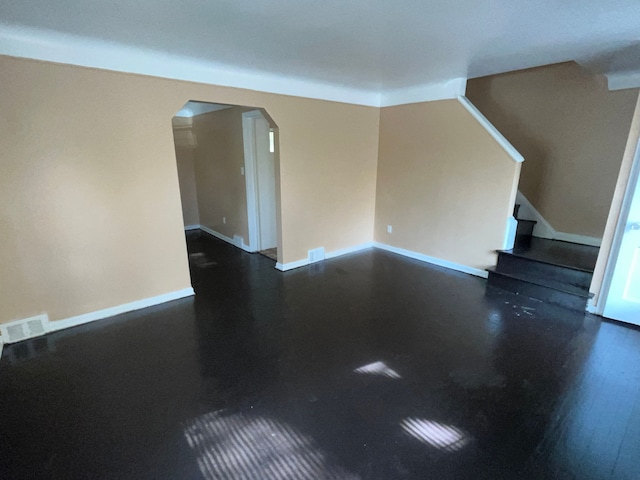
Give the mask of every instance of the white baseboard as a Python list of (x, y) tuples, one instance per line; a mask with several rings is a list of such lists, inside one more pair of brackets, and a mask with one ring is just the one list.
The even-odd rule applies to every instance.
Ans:
[(309, 260), (307, 259), (303, 259), (297, 261), (285, 263), (284, 264), (279, 262), (276, 263), (275, 268), (281, 271), (286, 271), (305, 266), (309, 265)]
[(600, 238), (562, 232), (556, 231), (551, 225), (538, 211), (522, 193), (518, 190), (517, 194), (516, 203), (521, 204), (519, 216), (521, 219), (532, 220), (537, 222), (534, 228), (533, 236), (541, 238), (557, 240), (585, 245), (600, 247), (602, 239)]
[[(43, 314), (30, 318), (2, 324), (4, 328), (13, 324), (24, 324), (28, 321), (38, 319), (43, 328), (39, 329), (39, 333), (34, 335), (32, 331), (18, 341), (27, 340), (42, 335), (89, 323), (124, 313), (130, 312), (152, 306), (194, 295), (193, 287), (184, 289), (108, 308), (101, 310), (79, 315), (62, 320), (50, 321), (47, 315)], [(10, 343), (4, 339), (0, 341), (0, 356), (3, 343)]]
[(201, 225), (199, 224), (193, 224), (195, 225), (190, 225), (184, 226), (184, 230), (187, 231), (200, 229), (201, 227)]
[(328, 259), (335, 258), (341, 256), (358, 252), (374, 247), (374, 242), (365, 242), (365, 243), (329, 252), (327, 252), (325, 258)]
[(252, 251), (249, 246), (244, 243), (244, 238), (238, 235), (234, 235), (234, 238), (229, 237), (203, 225), (199, 225), (199, 229), (215, 237), (228, 243), (241, 249), (251, 253)]
[[(484, 278), (488, 278), (488, 272), (483, 270), (429, 256), (378, 242), (369, 242), (358, 245), (326, 253), (325, 259), (329, 259), (357, 252), (371, 248), (378, 248), (421, 261)], [(305, 266), (310, 265), (309, 258), (283, 264), (278, 262), (275, 268), (281, 271), (286, 271)]]
[[(325, 253), (325, 259), (329, 259), (365, 250), (373, 247), (373, 242), (367, 242), (365, 243)], [(307, 258), (296, 261), (283, 264), (279, 262), (276, 264), (275, 268), (281, 271), (286, 271), (309, 265), (312, 262)]]
[(249, 245), (245, 244), (244, 241), (243, 237), (239, 235), (234, 235), (233, 240), (233, 244), (239, 248), (250, 253), (252, 253), (252, 251), (249, 246)]
[(601, 238), (586, 236), (582, 235), (565, 233), (561, 232), (556, 232), (555, 238), (553, 239), (557, 240), (585, 245), (589, 246), (600, 247), (602, 240)]
[(237, 246), (232, 238), (231, 238), (203, 225), (200, 225), (199, 228), (206, 233), (207, 233), (219, 239), (231, 244), (235, 246)]
[(454, 270), (484, 278), (488, 278), (488, 272), (484, 270), (444, 260), (408, 250), (401, 248), (377, 242), (374, 242), (374, 247), (378, 248), (421, 261)]
[(116, 306), (68, 318), (63, 320), (49, 321), (49, 332), (57, 331), (73, 327), (129, 312), (190, 296), (194, 294), (193, 288), (189, 287), (184, 289)]

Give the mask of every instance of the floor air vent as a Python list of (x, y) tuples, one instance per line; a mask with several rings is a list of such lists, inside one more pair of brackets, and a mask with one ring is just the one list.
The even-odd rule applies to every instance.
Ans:
[(4, 343), (13, 343), (47, 334), (48, 315), (44, 314), (21, 320), (0, 325), (0, 334), (2, 337)]

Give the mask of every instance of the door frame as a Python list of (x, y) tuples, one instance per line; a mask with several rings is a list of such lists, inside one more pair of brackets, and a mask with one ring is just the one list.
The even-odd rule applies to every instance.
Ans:
[[(264, 119), (269, 125), (271, 131), (275, 131), (276, 127), (267, 115), (260, 108), (242, 113), (243, 138), (245, 166), (244, 170), (246, 189), (248, 228), (249, 238), (248, 251), (257, 252), (261, 250), (261, 232), (259, 202), (256, 136), (255, 120)], [(279, 175), (280, 169), (279, 162), (278, 135), (274, 136), (274, 179), (275, 183), (274, 196), (276, 223), (275, 228), (279, 260), (281, 255), (282, 235), (281, 219), (280, 184)]]
[(640, 137), (635, 146), (634, 157), (625, 187), (625, 191), (616, 225), (615, 231), (604, 274), (600, 295), (601, 300), (598, 303), (595, 313), (604, 316), (604, 312), (609, 301), (610, 290), (613, 280), (617, 262), (627, 225), (631, 206), (635, 194), (640, 195), (640, 186), (638, 183), (640, 180)]
[(259, 110), (254, 110), (242, 113), (244, 156), (247, 209), (249, 241), (249, 251), (256, 252), (260, 250), (260, 225), (258, 201), (257, 166), (257, 161), (255, 131), (255, 120), (263, 117)]

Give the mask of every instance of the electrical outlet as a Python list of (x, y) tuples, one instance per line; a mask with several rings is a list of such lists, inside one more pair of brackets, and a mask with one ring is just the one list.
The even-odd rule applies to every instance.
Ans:
[(245, 174), (245, 167), (241, 167), (240, 171), (242, 176), (246, 175)]
[(387, 228), (387, 233), (391, 234), (393, 229), (394, 228), (390, 225), (388, 225)]
[(223, 216), (223, 220), (222, 218), (223, 221), (223, 224), (226, 224), (226, 217)]

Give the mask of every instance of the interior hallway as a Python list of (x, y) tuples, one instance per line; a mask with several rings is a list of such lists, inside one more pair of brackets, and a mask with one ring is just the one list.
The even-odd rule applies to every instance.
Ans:
[(557, 309), (506, 293), (485, 294), (485, 280), (374, 249), (283, 273), (275, 270), (273, 261), (259, 254), (251, 255), (207, 235), (195, 232), (187, 235), (196, 296), (5, 347), (0, 364), (0, 478), (116, 478), (153, 479), (274, 478), (399, 479), (403, 478), (572, 479), (637, 478), (640, 466), (640, 331), (585, 315)]

